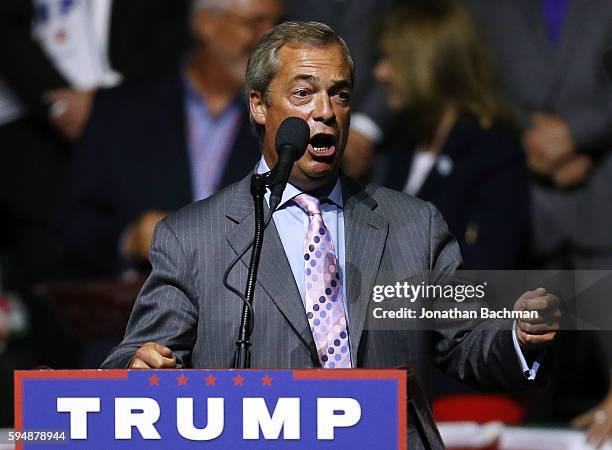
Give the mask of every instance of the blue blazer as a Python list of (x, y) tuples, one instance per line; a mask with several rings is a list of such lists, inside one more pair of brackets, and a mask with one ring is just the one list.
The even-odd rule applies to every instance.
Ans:
[[(185, 88), (178, 72), (162, 78), (119, 87), (99, 93), (96, 98), (91, 118), (72, 165), (59, 224), (60, 237), (68, 274), (80, 276), (99, 276), (112, 275), (123, 269), (118, 251), (120, 235), (127, 226), (148, 210), (174, 211), (193, 201), (192, 184), (186, 130), (187, 125), (184, 110)], [(244, 178), (260, 158), (259, 142), (251, 128), (246, 106), (222, 178), (220, 188)]]

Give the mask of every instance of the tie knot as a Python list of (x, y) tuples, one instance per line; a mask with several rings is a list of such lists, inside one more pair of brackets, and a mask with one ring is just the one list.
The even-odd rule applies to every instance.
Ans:
[(293, 199), (296, 204), (301, 208), (310, 216), (317, 214), (321, 214), (320, 205), (320, 200), (307, 194), (299, 194)]

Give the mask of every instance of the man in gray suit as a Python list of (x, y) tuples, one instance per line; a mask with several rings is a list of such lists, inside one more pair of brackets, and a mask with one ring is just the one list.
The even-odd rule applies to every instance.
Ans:
[[(538, 321), (516, 323), (516, 334), (492, 322), (478, 323), (471, 332), (460, 326), (430, 331), (376, 331), (365, 327), (373, 286), (391, 284), (424, 273), (432, 284), (452, 276), (460, 261), (459, 249), (434, 206), (398, 192), (374, 186), (363, 188), (339, 173), (350, 121), (350, 97), (353, 75), (352, 59), (345, 43), (328, 27), (320, 23), (288, 22), (275, 27), (260, 40), (249, 61), (246, 78), (251, 118), (260, 133), (264, 154), (256, 170), (263, 172), (276, 165), (275, 135), (280, 123), (289, 116), (301, 117), (310, 125), (311, 139), (305, 154), (295, 163), (280, 205), (266, 233), (254, 296), (255, 325), (252, 337), (252, 368), (381, 367), (412, 365), (423, 376), (430, 360), (432, 340), (437, 364), (466, 381), (501, 389), (521, 389), (537, 374), (526, 363), (522, 351), (531, 356), (554, 338), (557, 325), (557, 298), (542, 289), (526, 293), (516, 302), (515, 309), (542, 311)], [(230, 368), (243, 303), (222, 285), (224, 270), (251, 239), (255, 223), (248, 176), (242, 181), (168, 216), (157, 227), (150, 255), (153, 270), (137, 300), (123, 341), (109, 356), (102, 367), (161, 368), (187, 367)], [(245, 286), (249, 257), (247, 253), (228, 278), (233, 286)]]
[(533, 185), (533, 236), (535, 256), (550, 268), (603, 269), (612, 268), (612, 185), (612, 156), (612, 95), (602, 62), (603, 53), (612, 46), (612, 3), (606, 0), (502, 0), (494, 2), (486, 0), (463, 0), (473, 13), (490, 45), (504, 90), (520, 117), (524, 131), (523, 138), (530, 167), (537, 181)]

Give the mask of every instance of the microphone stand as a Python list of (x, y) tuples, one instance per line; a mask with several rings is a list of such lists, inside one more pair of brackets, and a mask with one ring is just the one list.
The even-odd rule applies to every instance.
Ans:
[(255, 234), (248, 272), (248, 276), (245, 291), (245, 301), (242, 308), (241, 321), (236, 346), (233, 363), (233, 368), (245, 369), (250, 368), (251, 358), (250, 348), (251, 346), (250, 338), (252, 330), (253, 313), (252, 310), (254, 292), (264, 235), (265, 224), (264, 211), (264, 195), (266, 190), (267, 182), (270, 178), (269, 174), (254, 174), (251, 179), (251, 186), (250, 191), (253, 197), (255, 209)]

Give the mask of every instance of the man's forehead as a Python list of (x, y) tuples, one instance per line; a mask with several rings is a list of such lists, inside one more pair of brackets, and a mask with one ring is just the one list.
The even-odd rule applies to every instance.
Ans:
[(231, 0), (223, 6), (228, 10), (232, 12), (245, 15), (256, 16), (276, 17), (281, 11), (281, 7), (278, 0)]
[(312, 47), (306, 46), (286, 45), (281, 48), (279, 52), (279, 75), (282, 73), (290, 78), (305, 78), (312, 75), (317, 78), (317, 74), (325, 74), (331, 76), (338, 81), (345, 79), (350, 79), (350, 67), (341, 49), (337, 45), (331, 44), (324, 47)]

